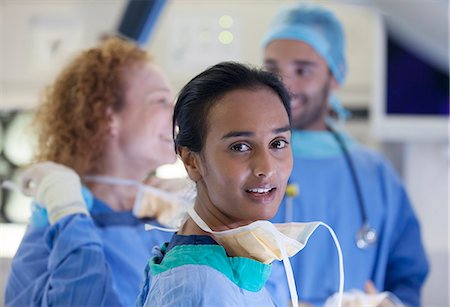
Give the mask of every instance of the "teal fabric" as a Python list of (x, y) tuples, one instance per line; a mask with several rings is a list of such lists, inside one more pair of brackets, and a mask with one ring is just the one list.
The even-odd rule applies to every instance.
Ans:
[[(258, 292), (263, 288), (271, 272), (271, 266), (252, 259), (241, 257), (228, 257), (224, 248), (219, 245), (179, 245), (170, 250), (164, 257), (160, 264), (157, 263), (159, 257), (155, 257), (150, 260), (149, 264), (152, 275), (156, 275), (181, 266), (190, 264), (210, 266), (223, 274), (236, 285), (240, 288), (253, 292)], [(164, 252), (164, 246), (161, 251)]]
[(338, 118), (335, 118), (329, 115), (326, 119), (327, 124), (337, 128), (334, 130), (340, 130), (340, 127), (342, 127), (346, 120), (352, 116), (351, 112), (345, 108), (342, 104), (340, 100), (335, 94), (331, 94), (328, 100), (328, 103), (331, 109), (336, 113), (337, 117)]
[[(328, 131), (307, 131), (293, 130), (291, 138), (291, 143), (294, 157), (297, 158), (320, 159), (339, 157), (343, 155), (342, 149), (332, 134)], [(341, 138), (349, 151), (353, 150), (359, 146), (350, 136), (343, 132), (338, 132)]]

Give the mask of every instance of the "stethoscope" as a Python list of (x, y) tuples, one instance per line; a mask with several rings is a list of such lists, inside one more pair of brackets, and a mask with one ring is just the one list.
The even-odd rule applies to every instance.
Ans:
[(342, 150), (344, 154), (345, 159), (350, 170), (351, 175), (355, 188), (358, 200), (358, 203), (361, 215), (362, 224), (361, 228), (357, 231), (356, 236), (356, 246), (361, 249), (365, 249), (377, 242), (377, 233), (375, 229), (370, 226), (367, 215), (365, 203), (362, 194), (360, 185), (355, 169), (353, 162), (346, 146), (344, 142), (341, 137), (334, 129), (327, 125), (327, 129), (333, 136), (336, 140)]

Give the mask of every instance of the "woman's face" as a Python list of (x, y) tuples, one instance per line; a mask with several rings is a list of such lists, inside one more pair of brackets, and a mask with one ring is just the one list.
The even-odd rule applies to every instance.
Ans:
[(132, 65), (126, 68), (122, 76), (124, 87), (124, 96), (125, 104), (123, 109), (115, 114), (117, 121), (117, 139), (118, 149), (126, 163), (125, 165), (133, 163), (130, 167), (138, 168), (146, 172), (151, 171), (163, 164), (175, 162), (176, 157), (174, 153), (171, 122), (173, 110), (173, 95), (166, 79), (160, 70), (155, 66), (151, 64), (145, 64), (141, 65)]
[[(293, 160), (290, 145), (290, 131), (288, 115), (279, 97), (271, 91), (265, 88), (258, 89), (242, 89), (229, 92), (212, 107), (208, 114), (206, 138), (202, 152), (196, 156), (200, 177), (197, 181), (198, 194), (196, 207), (213, 230), (221, 230), (245, 225), (257, 220), (271, 219), (275, 214), (284, 195), (288, 178), (292, 168)], [(209, 216), (215, 217), (210, 220)]]

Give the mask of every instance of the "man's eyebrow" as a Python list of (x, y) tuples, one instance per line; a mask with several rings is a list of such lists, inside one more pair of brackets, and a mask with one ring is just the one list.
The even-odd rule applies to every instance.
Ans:
[(273, 65), (277, 63), (277, 61), (273, 59), (269, 59), (271, 58), (268, 59), (264, 59), (264, 63), (266, 64), (270, 64)]
[[(315, 66), (319, 65), (315, 62), (310, 60), (304, 60), (300, 59), (298, 60), (294, 60), (290, 63), (298, 66)], [(264, 65), (269, 66), (276, 66), (278, 65), (278, 61), (277, 60), (268, 58), (264, 60)]]
[(317, 63), (309, 60), (296, 60), (292, 62), (296, 65), (311, 66), (317, 66)]

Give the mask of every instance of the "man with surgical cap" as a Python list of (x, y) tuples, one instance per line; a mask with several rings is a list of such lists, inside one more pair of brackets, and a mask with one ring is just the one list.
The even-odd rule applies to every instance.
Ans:
[[(340, 129), (337, 123), (347, 116), (334, 93), (344, 82), (347, 72), (344, 33), (341, 24), (332, 12), (312, 4), (300, 4), (280, 10), (263, 39), (265, 69), (279, 74), (291, 94), (292, 125), (293, 129), (291, 142), (294, 155), (294, 166), (290, 181), (293, 186), (297, 185), (301, 193), (286, 197), (273, 222), (301, 222), (319, 220), (329, 224), (335, 231), (342, 247), (344, 259), (346, 300), (348, 305), (380, 306), (386, 303), (397, 305), (404, 304), (415, 306), (420, 305), (420, 291), (428, 272), (428, 263), (421, 240), (420, 227), (402, 183), (389, 163), (379, 154), (362, 146)], [(306, 249), (291, 259), (301, 302), (322, 306), (326, 301), (333, 302), (333, 295), (338, 289), (338, 256), (327, 233), (319, 230)]]

